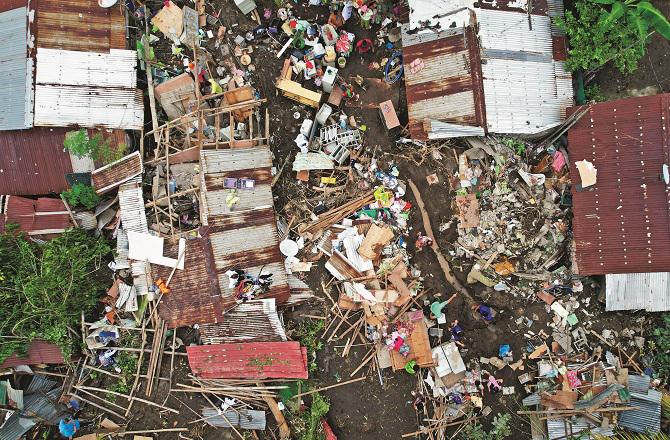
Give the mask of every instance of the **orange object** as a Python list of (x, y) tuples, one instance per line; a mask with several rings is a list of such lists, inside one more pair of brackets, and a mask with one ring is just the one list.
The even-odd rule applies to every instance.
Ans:
[(161, 294), (168, 294), (170, 291), (170, 289), (165, 283), (162, 279), (158, 279), (155, 284), (159, 289), (161, 292)]

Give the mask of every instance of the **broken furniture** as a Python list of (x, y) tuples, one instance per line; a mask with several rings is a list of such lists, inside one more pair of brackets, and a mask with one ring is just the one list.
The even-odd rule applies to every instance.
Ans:
[(312, 91), (303, 87), (298, 83), (294, 81), (285, 79), (279, 79), (276, 85), (277, 89), (281, 91), (283, 95), (300, 103), (316, 108), (318, 108), (321, 100), (322, 94), (317, 92)]

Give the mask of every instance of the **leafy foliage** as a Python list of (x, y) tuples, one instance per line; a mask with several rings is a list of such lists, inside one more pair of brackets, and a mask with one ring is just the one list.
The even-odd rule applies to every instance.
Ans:
[(96, 239), (80, 229), (71, 229), (52, 240), (40, 244), (30, 241), (23, 236), (7, 232), (0, 234), (0, 328), (0, 335), (15, 337), (7, 343), (3, 340), (0, 346), (0, 362), (16, 351), (25, 352), (30, 341), (38, 338), (60, 345), (67, 360), (73, 351), (72, 340), (68, 335), (68, 327), (78, 329), (81, 311), (89, 312), (96, 303), (99, 291), (106, 287), (93, 273), (100, 268), (102, 259), (112, 251), (104, 239)]
[(585, 88), (585, 95), (588, 102), (603, 102), (607, 101), (607, 97), (603, 94), (600, 87), (596, 84), (592, 84)]
[(649, 41), (650, 31), (654, 30), (667, 39), (670, 39), (670, 23), (649, 1), (625, 0), (576, 0), (576, 15), (567, 10), (564, 18), (556, 18), (557, 25), (566, 32), (571, 46), (566, 66), (571, 70), (583, 69), (590, 70), (600, 67), (611, 60), (621, 72), (629, 74), (635, 71)]
[[(108, 390), (119, 393), (126, 394), (130, 392), (133, 385), (137, 367), (138, 360), (138, 356), (130, 352), (122, 351), (117, 355), (116, 360), (117, 365), (121, 370), (120, 376), (118, 381), (107, 387)], [(110, 400), (114, 401), (116, 397), (114, 394), (108, 393), (106, 397)]]
[(113, 148), (110, 144), (109, 140), (105, 139), (100, 133), (96, 133), (93, 137), (88, 137), (88, 132), (84, 129), (79, 130), (66, 133), (64, 141), (64, 147), (71, 153), (80, 158), (87, 157), (100, 162), (107, 164), (120, 159), (124, 155), (126, 148), (125, 144), (120, 144), (117, 148)]
[(299, 440), (322, 440), (326, 437), (322, 429), (321, 420), (329, 411), (330, 405), (327, 399), (316, 392), (312, 397), (312, 403), (310, 408), (302, 412), (299, 417), (293, 419), (293, 426)]
[(100, 198), (91, 186), (80, 183), (75, 183), (70, 190), (65, 191), (61, 193), (62, 195), (71, 207), (83, 206), (88, 209), (92, 209), (96, 207), (100, 200)]
[(655, 367), (656, 373), (658, 376), (667, 380), (670, 376), (670, 314), (663, 314), (663, 325), (654, 329), (652, 334), (653, 339), (649, 341), (649, 347), (654, 354), (653, 358), (656, 363)]
[(323, 342), (321, 339), (321, 333), (325, 326), (325, 322), (321, 320), (315, 321), (301, 322), (295, 330), (295, 337), (300, 340), (301, 345), (307, 348), (309, 362), (307, 371), (312, 372), (318, 368), (316, 361), (316, 353), (323, 348)]
[(494, 417), (492, 429), (488, 432), (476, 420), (472, 423), (465, 425), (463, 429), (459, 435), (459, 439), (464, 440), (503, 440), (512, 434), (509, 425), (511, 418), (510, 414), (499, 414)]

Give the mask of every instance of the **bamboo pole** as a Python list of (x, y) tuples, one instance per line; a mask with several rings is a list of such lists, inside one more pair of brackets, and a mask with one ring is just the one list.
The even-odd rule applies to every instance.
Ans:
[(306, 392), (295, 395), (293, 398), (295, 398), (316, 393), (319, 392), (335, 388), (346, 385), (364, 380), (368, 377), (365, 376), (350, 380), (323, 387)]
[(75, 394), (71, 396), (81, 401), (89, 404), (97, 408), (117, 417), (122, 420), (126, 421), (125, 417), (118, 413), (114, 411), (97, 404), (80, 396), (76, 394)]

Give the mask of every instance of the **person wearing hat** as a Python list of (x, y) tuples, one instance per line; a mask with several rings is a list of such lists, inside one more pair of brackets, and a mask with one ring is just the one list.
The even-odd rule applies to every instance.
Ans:
[(80, 422), (75, 418), (69, 415), (67, 415), (60, 419), (59, 426), (59, 431), (62, 436), (71, 440), (75, 434), (80, 428)]

